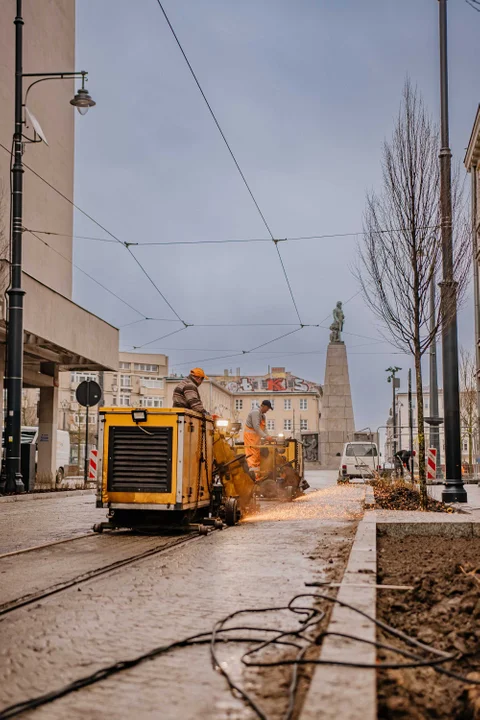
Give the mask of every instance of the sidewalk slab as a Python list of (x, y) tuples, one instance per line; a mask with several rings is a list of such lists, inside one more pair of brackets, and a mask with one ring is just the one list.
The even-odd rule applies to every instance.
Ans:
[[(303, 720), (339, 720), (375, 720), (377, 716), (376, 670), (372, 669), (345, 667), (330, 665), (317, 665), (300, 717)], [(361, 521), (358, 527), (346, 570), (337, 596), (338, 600), (348, 603), (376, 618), (376, 526), (374, 522)], [(352, 662), (376, 664), (376, 650), (374, 646), (335, 636), (327, 636), (322, 646), (320, 658), (325, 661)], [(328, 628), (329, 632), (352, 634), (369, 641), (376, 641), (376, 626), (351, 609), (335, 604)]]
[(20, 502), (34, 500), (52, 499), (53, 498), (78, 496), (95, 494), (95, 489), (80, 489), (78, 490), (62, 490), (49, 492), (35, 493), (29, 493), (0, 497), (0, 503), (5, 503)]

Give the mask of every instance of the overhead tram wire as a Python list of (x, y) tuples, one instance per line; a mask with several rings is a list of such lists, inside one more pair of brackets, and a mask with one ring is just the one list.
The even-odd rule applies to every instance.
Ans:
[(271, 229), (261, 209), (229, 143), (209, 102), (206, 96), (194, 70), (184, 50), (164, 8), (161, 0), (157, 0), (158, 5), (182, 55), (209, 111), (212, 118), (223, 140), (249, 194), (276, 249), (287, 285), (298, 319), (299, 325), (302, 326), (302, 322), (282, 256), (278, 247), (278, 242), (275, 238)]
[[(57, 188), (28, 165), (23, 162), (23, 166), (31, 172), (44, 183), (65, 200), (73, 207), (96, 225), (118, 243), (126, 249), (148, 279), (155, 289), (177, 318), (186, 328), (189, 324), (185, 322), (176, 311), (156, 284), (152, 279), (143, 266), (130, 249), (129, 243), (121, 240), (115, 235), (85, 211), (77, 205), (69, 198)], [(11, 156), (11, 151), (0, 142), (0, 146)]]
[[(169, 246), (190, 245), (188, 246), (211, 244), (236, 244), (259, 243), (270, 243), (272, 238), (230, 238), (232, 239), (206, 240), (192, 240), (140, 242), (132, 242), (126, 243), (132, 247), (154, 247)], [(400, 233), (407, 231), (407, 228), (393, 228), (366, 232), (362, 231), (312, 235), (306, 236), (296, 236), (280, 238), (275, 238), (276, 243), (285, 243), (299, 241), (346, 238), (369, 234), (377, 234)], [(50, 235), (82, 240), (86, 240), (113, 243), (118, 242), (112, 239), (81, 235), (73, 235), (60, 232), (33, 230), (40, 235)], [(418, 230), (426, 230), (439, 229), (438, 225), (419, 227)]]
[(69, 258), (48, 243), (34, 232), (25, 227), (23, 231), (27, 232), (43, 244), (62, 258), (77, 270), (83, 274), (100, 287), (142, 317), (140, 320), (134, 322), (140, 322), (148, 319), (144, 314), (98, 280), (89, 273), (75, 263)]
[(229, 358), (243, 356), (247, 355), (259, 349), (275, 342), (285, 337), (298, 332), (304, 329), (304, 325), (289, 332), (276, 337), (249, 350), (242, 350), (241, 352), (224, 355), (192, 360), (180, 363), (175, 363), (175, 366), (180, 367), (184, 365), (194, 365), (198, 363), (204, 363), (209, 361)]

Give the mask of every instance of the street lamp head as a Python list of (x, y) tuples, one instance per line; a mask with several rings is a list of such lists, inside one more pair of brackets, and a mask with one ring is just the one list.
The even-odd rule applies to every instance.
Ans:
[(96, 104), (91, 97), (87, 90), (82, 86), (77, 92), (75, 96), (70, 102), (78, 111), (81, 115), (85, 115), (88, 111), (90, 107), (94, 107)]

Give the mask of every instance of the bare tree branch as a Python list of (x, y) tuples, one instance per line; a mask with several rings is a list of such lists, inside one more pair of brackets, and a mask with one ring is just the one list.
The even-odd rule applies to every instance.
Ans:
[[(442, 266), (440, 210), (439, 134), (426, 109), (419, 92), (406, 80), (401, 106), (391, 139), (383, 143), (382, 158), (382, 189), (380, 193), (372, 192), (367, 195), (364, 222), (365, 235), (359, 245), (355, 272), (366, 302), (381, 324), (381, 331), (400, 351), (411, 353), (415, 361), (417, 399), (417, 421), (419, 433), (419, 470), (422, 498), (426, 503), (425, 448), (421, 359), (439, 332), (442, 319), (440, 308), (440, 294), (436, 291), (433, 309), (430, 304), (431, 282), (440, 282)], [(458, 170), (452, 180), (454, 275), (457, 282), (457, 303), (463, 300), (468, 283), (471, 258), (471, 240), (466, 215), (465, 195)], [(378, 232), (385, 228), (403, 228), (399, 231)], [(447, 311), (447, 321), (452, 317)], [(452, 302), (450, 313), (455, 310)]]

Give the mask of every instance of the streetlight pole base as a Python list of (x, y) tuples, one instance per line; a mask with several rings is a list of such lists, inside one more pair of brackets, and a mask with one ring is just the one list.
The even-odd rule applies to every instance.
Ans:
[(442, 493), (442, 502), (449, 503), (467, 503), (467, 494), (462, 480), (445, 480), (444, 485), (444, 489)]
[(24, 482), (23, 484), (23, 479), (21, 474), (16, 474), (15, 477), (15, 493), (17, 494), (21, 494), (26, 492)]

